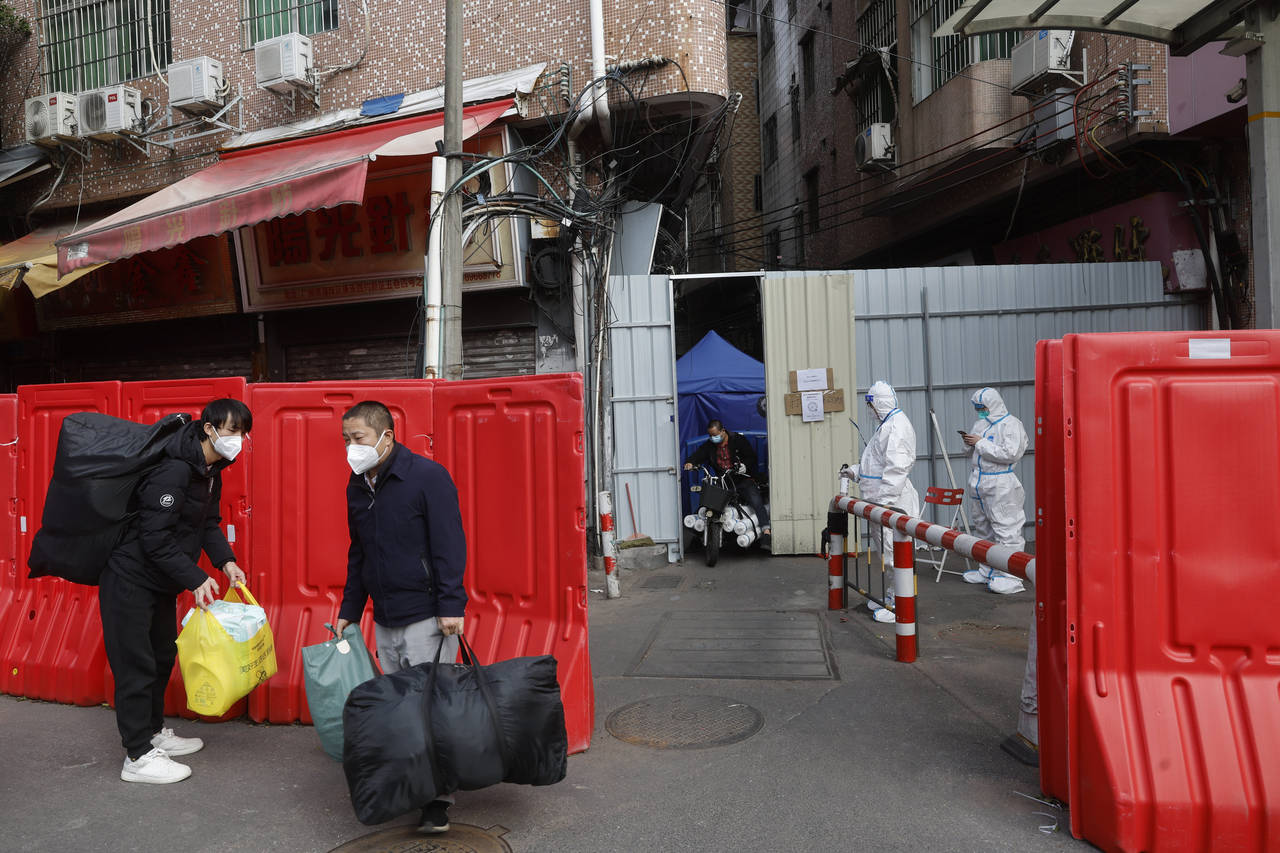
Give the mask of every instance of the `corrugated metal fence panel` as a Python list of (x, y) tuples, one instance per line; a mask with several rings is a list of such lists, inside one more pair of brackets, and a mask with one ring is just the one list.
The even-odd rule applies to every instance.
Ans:
[[(836, 473), (841, 462), (856, 462), (856, 433), (849, 416), (856, 414), (853, 294), (854, 273), (789, 273), (766, 275), (762, 278), (772, 540), (773, 553), (816, 553), (830, 500), (836, 490)], [(827, 413), (822, 422), (804, 423), (799, 415), (785, 415), (784, 395), (789, 392), (789, 370), (827, 367), (834, 370), (834, 387), (845, 391), (845, 411)]]
[(471, 379), (526, 375), (533, 375), (536, 371), (536, 356), (535, 351), (536, 327), (531, 326), (503, 329), (463, 330), (463, 349), (464, 379)]
[(669, 278), (662, 276), (616, 276), (610, 280), (613, 320), (610, 325), (614, 473), (612, 494), (616, 514), (625, 508), (626, 488), (629, 484), (639, 532), (647, 534), (656, 542), (667, 544), (672, 560), (677, 559), (681, 530), (676, 410), (676, 398), (672, 287)]
[[(873, 270), (856, 272), (855, 303), (858, 355), (858, 391), (883, 378), (898, 389), (900, 404), (916, 427), (919, 457), (911, 479), (922, 494), (928, 485), (949, 485), (940, 452), (947, 451), (958, 486), (967, 482), (968, 458), (955, 430), (970, 428), (975, 419), (969, 396), (987, 384), (1000, 390), (1012, 414), (1022, 421), (1033, 441), (1035, 342), (1084, 331), (1195, 330), (1204, 327), (1205, 308), (1199, 297), (1165, 296), (1158, 262), (1114, 264), (1062, 264)], [(1033, 446), (1016, 469), (1028, 495), (1035, 494)], [(936, 462), (930, 466), (932, 427), (928, 416), (930, 405), (936, 411), (945, 447), (932, 447)], [(1027, 507), (1026, 539), (1034, 540), (1033, 507)], [(858, 422), (866, 434), (864, 408), (858, 408)]]

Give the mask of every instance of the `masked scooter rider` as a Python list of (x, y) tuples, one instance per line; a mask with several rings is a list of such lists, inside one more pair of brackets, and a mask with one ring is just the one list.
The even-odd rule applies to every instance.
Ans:
[(762, 549), (771, 550), (771, 529), (769, 517), (758, 486), (753, 477), (757, 463), (757, 456), (750, 442), (743, 435), (727, 431), (719, 419), (709, 421), (707, 428), (708, 440), (701, 445), (688, 457), (683, 466), (686, 471), (698, 466), (705, 466), (721, 474), (731, 474), (739, 499), (749, 507), (755, 515), (761, 531), (758, 541)]

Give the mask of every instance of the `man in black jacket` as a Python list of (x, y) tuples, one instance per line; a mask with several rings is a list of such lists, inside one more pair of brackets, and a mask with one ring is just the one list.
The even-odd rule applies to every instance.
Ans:
[(771, 549), (771, 527), (769, 517), (758, 486), (752, 478), (757, 464), (757, 456), (753, 447), (744, 436), (725, 430), (721, 421), (716, 419), (710, 421), (707, 426), (708, 441), (699, 446), (689, 457), (683, 466), (686, 471), (698, 466), (706, 466), (720, 474), (731, 474), (740, 499), (750, 507), (756, 516), (761, 532), (758, 542), (764, 550)]
[(114, 677), (117, 722), (126, 754), (120, 777), (125, 781), (164, 784), (181, 781), (191, 774), (190, 767), (171, 758), (194, 753), (204, 747), (200, 738), (182, 738), (163, 725), (164, 696), (176, 657), (176, 596), (185, 589), (194, 591), (197, 605), (205, 609), (220, 592), (219, 583), (196, 564), (202, 549), (213, 565), (222, 569), (232, 585), (246, 579), (220, 526), (221, 471), (233, 462), (252, 423), (251, 413), (242, 401), (221, 398), (207, 404), (200, 420), (186, 425), (166, 448), (164, 460), (142, 476), (131, 501), (136, 513), (110, 557), (100, 580), (99, 601), (107, 657)]
[[(368, 600), (372, 600), (378, 658), (384, 674), (434, 660), (439, 649), (440, 661), (451, 663), (456, 659), (467, 597), (464, 585), (466, 545), (456, 487), (445, 467), (396, 443), (392, 415), (383, 403), (367, 401), (356, 404), (344, 415), (342, 426), (349, 464), (353, 472), (347, 488), (350, 541), (347, 580), (336, 626), (339, 636), (348, 624), (359, 622)], [(447, 810), (454, 798), (446, 793), (423, 808), (419, 830), (426, 833), (440, 833), (449, 830)]]

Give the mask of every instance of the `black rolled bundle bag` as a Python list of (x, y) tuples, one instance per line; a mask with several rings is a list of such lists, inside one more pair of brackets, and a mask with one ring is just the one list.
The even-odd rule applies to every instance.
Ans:
[(374, 678), (351, 691), (344, 707), (344, 744), (343, 765), (355, 814), (364, 825), (381, 823), (428, 804), (442, 793), (483, 788), (502, 782), (546, 786), (564, 780), (567, 770), (567, 736), (554, 656), (519, 657), (484, 666), (479, 664), (469, 644), (461, 638), (463, 663), (441, 662), (438, 648), (435, 661)]
[(95, 585), (134, 511), (129, 502), (143, 473), (160, 462), (168, 444), (191, 419), (189, 414), (171, 414), (149, 426), (95, 412), (81, 412), (68, 415), (61, 424), (52, 475), (44, 505), (41, 526), (34, 537), (28, 562), (31, 578), (52, 575), (85, 585)]

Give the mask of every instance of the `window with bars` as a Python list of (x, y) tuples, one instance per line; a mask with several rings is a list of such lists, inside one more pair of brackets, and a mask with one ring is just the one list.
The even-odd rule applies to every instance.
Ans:
[(897, 40), (896, 0), (872, 0), (857, 19), (858, 38), (864, 52), (883, 48), (889, 51), (887, 67), (883, 58), (874, 73), (874, 81), (860, 87), (855, 97), (855, 106), (860, 126), (892, 120), (896, 115), (897, 106), (894, 100), (897, 80), (896, 50)]
[(769, 166), (778, 160), (777, 118), (776, 114), (767, 118), (762, 127), (762, 158), (764, 165)]
[(792, 85), (790, 89), (790, 104), (791, 132), (793, 140), (800, 140), (802, 133), (802, 128), (799, 91), (799, 86)]
[(167, 66), (171, 58), (170, 6), (168, 0), (45, 0), (40, 4), (38, 23), (43, 91), (82, 92), (143, 77)]
[(932, 33), (959, 9), (964, 0), (912, 0), (912, 23), (913, 101), (919, 102), (975, 62), (1009, 58), (1016, 39), (1016, 32), (1005, 31), (966, 38), (959, 34), (933, 39)]
[(810, 97), (814, 94), (816, 87), (816, 62), (813, 32), (809, 31), (800, 41), (799, 46), (801, 58), (802, 76), (805, 96)]
[(816, 234), (819, 229), (820, 207), (819, 176), (819, 168), (813, 168), (804, 175), (806, 193), (807, 229), (809, 234)]
[(767, 54), (772, 50), (774, 43), (773, 3), (769, 2), (764, 5), (757, 25), (761, 57)]
[(338, 25), (338, 0), (241, 0), (241, 25), (244, 48), (249, 48), (261, 41), (294, 32), (306, 35), (337, 29)]

